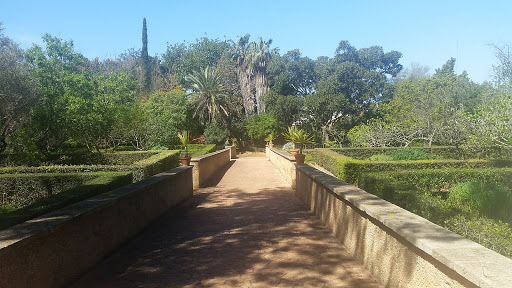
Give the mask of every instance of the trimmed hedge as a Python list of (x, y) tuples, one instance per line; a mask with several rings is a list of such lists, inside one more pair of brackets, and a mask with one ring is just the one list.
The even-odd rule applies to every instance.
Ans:
[(41, 164), (64, 165), (130, 165), (136, 162), (150, 157), (159, 153), (159, 151), (132, 151), (112, 152), (98, 153), (79, 150), (80, 151), (61, 153), (50, 153), (46, 155), (41, 155), (42, 158), (36, 161), (27, 158), (27, 154), (12, 154), (2, 155), (0, 165), (5, 167), (14, 166), (40, 166)]
[(85, 182), (98, 177), (98, 173), (45, 173), (43, 174), (4, 174), (0, 175), (0, 202), (2, 206), (9, 206), (16, 209), (26, 206), (38, 200), (81, 185)]
[(9, 212), (0, 214), (0, 229), (4, 229), (11, 226), (21, 223), (28, 220), (72, 204), (112, 190), (132, 183), (132, 172), (103, 172), (101, 173), (86, 173), (89, 175), (83, 175), (85, 179), (93, 174), (94, 179), (87, 181), (79, 186), (45, 198), (40, 199), (25, 207)]
[[(188, 148), (186, 149), (190, 152), (188, 153), (200, 154), (204, 154), (214, 152), (218, 149), (217, 148), (215, 144), (188, 144)], [(182, 145), (172, 145), (168, 148), (171, 150), (177, 150), (184, 151), (184, 146)]]
[(74, 166), (48, 166), (28, 167), (24, 166), (12, 167), (0, 167), (0, 174), (16, 174), (39, 173), (71, 173), (94, 172), (107, 172), (126, 171), (130, 171), (132, 166), (126, 165), (110, 166), (112, 165), (78, 165)]
[(159, 153), (159, 151), (120, 151), (122, 152), (92, 153), (93, 152), (85, 153), (50, 154), (47, 157), (46, 162), (56, 165), (126, 165), (130, 165), (134, 163), (153, 156)]
[(136, 162), (131, 165), (98, 165), (94, 166), (90, 165), (70, 166), (50, 166), (28, 167), (4, 167), (0, 168), (0, 174), (13, 174), (36, 173), (72, 173), (95, 172), (108, 172), (133, 171), (133, 181), (135, 182), (156, 174), (169, 170), (178, 166), (179, 164), (179, 152), (174, 150), (166, 150), (162, 151), (151, 151), (153, 156)]
[[(454, 232), (470, 239), (505, 256), (512, 258), (512, 237), (510, 205), (512, 190), (512, 168), (502, 169), (440, 169), (418, 170), (384, 172), (364, 173), (360, 178), (357, 184), (362, 189), (423, 217)], [(450, 196), (452, 188), (461, 183), (474, 183), (472, 182), (490, 183), (483, 189), (490, 189), (488, 186), (505, 187), (498, 190), (486, 190), (490, 201), (483, 201), (484, 207), (479, 210), (468, 202), (457, 201)], [(478, 202), (483, 199), (473, 199)], [(478, 198), (485, 198), (485, 194)]]
[[(489, 159), (512, 158), (512, 148), (494, 147), (488, 147), (476, 149), (450, 147), (442, 146), (437, 147), (432, 147), (433, 154), (437, 155), (444, 159), (462, 160), (469, 159)], [(366, 148), (330, 148), (334, 151), (345, 156), (360, 160), (364, 160), (369, 158), (374, 155), (381, 154), (394, 150), (403, 149), (403, 147), (370, 147)], [(427, 153), (431, 151), (429, 147), (410, 147)]]
[(132, 167), (133, 171), (133, 182), (136, 182), (146, 178), (160, 173), (171, 169), (179, 166), (180, 160), (180, 156), (178, 151), (172, 150), (165, 150), (149, 158), (134, 163)]
[(512, 160), (428, 160), (406, 161), (381, 161), (357, 160), (340, 154), (327, 148), (318, 148), (310, 152), (315, 162), (334, 174), (340, 179), (348, 183), (357, 183), (361, 174), (380, 171), (384, 171), (428, 169), (459, 169), (463, 168), (468, 169), (474, 169), (512, 167)]
[(512, 168), (505, 168), (499, 169), (495, 168), (489, 169), (434, 169), (394, 171), (384, 172), (362, 173), (355, 184), (362, 189), (366, 191), (398, 205), (412, 212), (416, 213), (418, 211), (412, 211), (405, 207), (416, 200), (410, 198), (416, 197), (414, 194), (425, 192), (441, 195), (446, 197), (449, 189), (453, 186), (459, 183), (473, 181), (477, 181), (495, 183), (512, 190)]

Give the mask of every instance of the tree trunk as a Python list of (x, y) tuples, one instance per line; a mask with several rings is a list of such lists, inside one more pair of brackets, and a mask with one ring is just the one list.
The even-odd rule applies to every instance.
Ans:
[(265, 95), (268, 90), (268, 81), (266, 75), (266, 69), (261, 68), (256, 71), (255, 76), (256, 100), (257, 110), (257, 114), (265, 113), (264, 95)]
[(243, 100), (243, 105), (245, 109), (246, 116), (249, 117), (254, 114), (254, 98), (251, 87), (250, 75), (247, 71), (246, 67), (242, 66), (239, 66), (237, 72), (239, 80), (240, 87)]
[(322, 139), (324, 143), (327, 141), (329, 141), (327, 130), (327, 126), (323, 126), (321, 127), (322, 131)]

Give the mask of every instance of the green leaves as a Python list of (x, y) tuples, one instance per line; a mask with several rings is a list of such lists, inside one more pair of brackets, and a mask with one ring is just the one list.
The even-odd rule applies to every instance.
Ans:
[(283, 133), (284, 137), (288, 140), (296, 144), (299, 144), (300, 154), (302, 154), (302, 150), (305, 144), (309, 143), (313, 143), (313, 141), (314, 137), (310, 134), (305, 131), (305, 130), (301, 129), (296, 126), (289, 126), (287, 132)]
[(265, 137), (276, 132), (277, 128), (277, 123), (275, 119), (271, 115), (267, 114), (260, 114), (254, 116), (250, 119), (246, 121), (246, 127), (247, 135), (254, 141), (263, 141)]
[(192, 88), (194, 89), (194, 92), (190, 94), (191, 98), (190, 101), (192, 106), (195, 107), (194, 116), (199, 116), (199, 119), (204, 123), (209, 123), (214, 122), (223, 114), (227, 116), (228, 114), (228, 102), (221, 76), (217, 72), (216, 70), (212, 69), (207, 66), (205, 69), (201, 69), (201, 71), (194, 71), (188, 78)]

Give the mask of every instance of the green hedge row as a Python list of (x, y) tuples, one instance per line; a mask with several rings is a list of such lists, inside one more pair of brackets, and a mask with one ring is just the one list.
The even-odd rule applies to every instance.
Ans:
[(158, 154), (160, 151), (121, 151), (123, 152), (91, 153), (79, 153), (57, 154), (49, 154), (47, 157), (46, 162), (56, 165), (130, 165), (134, 163)]
[[(202, 153), (204, 154), (214, 152), (216, 151), (216, 144), (189, 144), (187, 148), (188, 151), (192, 153)], [(179, 150), (184, 151), (184, 146), (182, 145), (171, 145), (168, 149), (175, 150)]]
[[(86, 179), (92, 177), (94, 178), (87, 181), (78, 186), (44, 198), (36, 199), (29, 205), (13, 211), (0, 213), (0, 230), (17, 224), (72, 204), (112, 190), (132, 183), (132, 172), (103, 172), (99, 173), (86, 173), (79, 175), (66, 175), (69, 177)], [(58, 178), (67, 176), (55, 175), (51, 176), (47, 175), (36, 175), (32, 174), (32, 176), (26, 175), (27, 176), (17, 175), (22, 180), (26, 180), (32, 177), (47, 178)]]
[(132, 166), (128, 165), (119, 165), (115, 166), (109, 165), (82, 165), (64, 166), (56, 165), (54, 166), (48, 166), (28, 167), (24, 166), (14, 167), (0, 167), (0, 174), (15, 174), (38, 173), (71, 173), (94, 172), (105, 172), (126, 171), (130, 171)]
[(166, 150), (162, 151), (152, 151), (152, 156), (133, 163), (132, 165), (101, 165), (57, 166), (21, 167), (0, 167), (0, 175), (5, 174), (16, 174), (39, 173), (72, 173), (95, 172), (100, 172), (133, 171), (133, 181), (135, 182), (162, 172), (169, 170), (178, 166), (179, 164), (179, 152), (172, 150)]
[(432, 160), (404, 161), (380, 161), (357, 160), (347, 156), (339, 154), (327, 148), (318, 148), (310, 152), (315, 162), (334, 174), (340, 179), (348, 183), (356, 183), (362, 174), (371, 172), (384, 171), (427, 169), (475, 169), (512, 167), (512, 160)]
[(171, 169), (179, 166), (180, 160), (180, 155), (178, 151), (170, 150), (165, 150), (149, 158), (136, 162), (132, 165), (133, 173), (133, 181), (135, 182), (160, 173)]
[(51, 196), (81, 185), (85, 182), (98, 177), (98, 172), (93, 173), (65, 173), (23, 174), (4, 174), (0, 175), (0, 204), (3, 206), (9, 206), (15, 209), (28, 205), (39, 199)]
[[(437, 155), (444, 159), (464, 160), (467, 159), (493, 159), (512, 158), (512, 149), (500, 147), (488, 147), (476, 149), (439, 146), (432, 149), (433, 154)], [(392, 150), (404, 149), (400, 147), (371, 147), (367, 148), (330, 148), (334, 151), (345, 156), (360, 160), (364, 160), (369, 158), (374, 155), (382, 154)], [(430, 148), (420, 147), (411, 147), (413, 148), (428, 153), (432, 152)]]
[[(357, 185), (364, 190), (425, 218), (454, 232), (481, 244), (486, 247), (504, 255), (512, 258), (512, 235), (510, 206), (512, 186), (512, 168), (499, 169), (434, 169), (365, 173), (359, 179)], [(467, 197), (481, 196), (473, 198), (468, 198), (472, 201), (462, 202), (458, 201), (452, 197), (460, 183), (492, 183), (484, 188), (489, 190), (478, 191), (478, 195), (467, 195)], [(505, 190), (493, 190), (491, 186), (504, 187)], [(475, 202), (482, 204), (482, 209), (476, 209), (479, 205), (474, 206)]]
[(434, 191), (444, 192), (455, 184), (463, 182), (474, 181), (491, 182), (512, 189), (512, 168), (491, 168), (487, 169), (433, 169), (411, 170), (392, 171), (382, 172), (364, 173), (360, 175), (355, 184), (362, 189), (373, 194), (374, 193), (379, 196), (384, 196), (384, 199), (388, 199), (392, 195), (398, 190), (409, 190)]
[(75, 151), (77, 152), (59, 153), (50, 153), (46, 155), (39, 155), (37, 159), (30, 158), (27, 154), (14, 154), (0, 155), (0, 166), (6, 167), (21, 166), (35, 166), (35, 167), (43, 165), (128, 165), (152, 156), (159, 153), (158, 151), (133, 151), (111, 152), (102, 153), (82, 151)]

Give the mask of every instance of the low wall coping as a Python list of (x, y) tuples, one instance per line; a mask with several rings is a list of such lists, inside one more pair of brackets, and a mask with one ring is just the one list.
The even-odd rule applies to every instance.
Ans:
[(356, 208), (362, 213), (366, 214), (408, 241), (414, 246), (450, 268), (479, 287), (512, 287), (512, 260), (479, 244), (467, 239), (406, 210), (365, 191), (307, 165), (298, 165), (297, 169), (325, 187), (339, 199), (343, 200)]
[(225, 152), (231, 149), (232, 148), (226, 148), (213, 152), (209, 153), (199, 156), (191, 158), (191, 162), (197, 162), (201, 161), (201, 160), (212, 156), (218, 154)]
[(135, 191), (141, 190), (165, 179), (169, 176), (183, 173), (186, 169), (193, 169), (188, 166), (186, 167), (178, 167), (145, 179), (135, 183), (121, 187), (106, 193), (98, 195), (94, 197), (71, 205), (30, 220), (6, 229), (0, 231), (0, 253), (2, 253), (1, 249), (33, 236), (46, 233), (60, 224), (100, 207), (109, 205), (113, 202), (130, 194)]
[(269, 148), (270, 150), (284, 158), (290, 161), (296, 162), (294, 161), (296, 161), (295, 157), (293, 157), (287, 152), (286, 151), (274, 148)]

